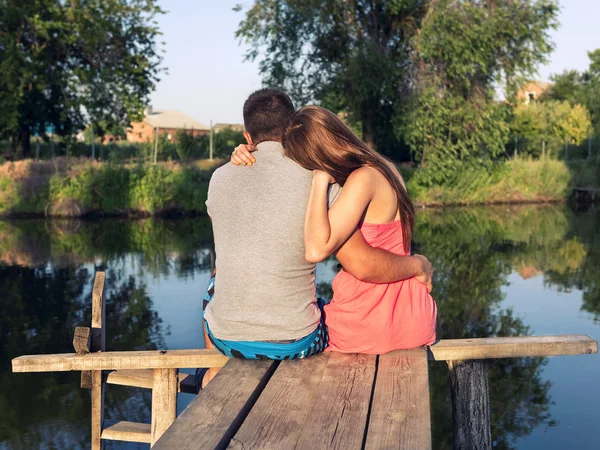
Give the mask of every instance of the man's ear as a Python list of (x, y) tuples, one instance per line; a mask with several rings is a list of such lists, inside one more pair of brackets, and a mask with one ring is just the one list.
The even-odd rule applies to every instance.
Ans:
[(243, 134), (246, 140), (248, 145), (253, 145), (252, 139), (250, 135), (247, 131), (244, 131)]

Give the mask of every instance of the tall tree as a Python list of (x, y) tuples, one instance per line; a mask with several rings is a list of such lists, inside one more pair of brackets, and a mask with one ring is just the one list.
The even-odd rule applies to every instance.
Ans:
[(431, 2), (427, 15), (423, 18), (419, 32), (413, 40), (413, 77), (415, 87), (410, 102), (400, 106), (401, 112), (397, 117), (398, 133), (403, 135), (420, 161), (431, 169), (420, 176), (429, 176), (431, 182), (443, 182), (465, 164), (482, 164), (493, 161), (503, 153), (509, 135), (508, 118), (508, 105), (495, 100), (495, 87), (504, 85), (510, 99), (541, 62), (545, 61), (552, 48), (548, 31), (556, 26), (557, 5), (555, 0), (507, 0), (485, 1), (463, 0), (456, 1), (439, 0)]
[(394, 148), (388, 141), (394, 136), (391, 121), (395, 106), (407, 93), (410, 59), (409, 37), (417, 30), (419, 18), (426, 12), (429, 2), (422, 0), (351, 0), (256, 0), (240, 24), (236, 36), (251, 44), (251, 49), (246, 56), (250, 59), (261, 58), (260, 69), (266, 84), (285, 88), (300, 105), (314, 100), (339, 112), (345, 112), (350, 122), (360, 127), (363, 140), (373, 147), (389, 153)]
[[(532, 72), (536, 64), (543, 60), (551, 49), (548, 32), (554, 25), (558, 8), (555, 0), (350, 0), (255, 0), (235, 34), (250, 44), (249, 59), (260, 58), (260, 68), (266, 84), (284, 87), (301, 103), (317, 101), (338, 111), (345, 111), (350, 121), (361, 125), (363, 141), (394, 157), (401, 142), (408, 140), (413, 151), (421, 158), (421, 149), (433, 135), (435, 149), (443, 153), (444, 146), (466, 136), (470, 139), (464, 150), (449, 152), (453, 154), (463, 154), (492, 145), (493, 153), (503, 150), (502, 136), (507, 133), (502, 107), (490, 103), (494, 84), (503, 78), (511, 88), (516, 85), (521, 75)], [(454, 134), (443, 124), (451, 122), (450, 126), (462, 127), (464, 131)], [(431, 124), (431, 115), (438, 118)], [(472, 128), (479, 133), (472, 137)], [(465, 118), (471, 123), (464, 127)]]
[(95, 124), (126, 124), (140, 115), (161, 70), (161, 58), (156, 40), (159, 34), (154, 18), (162, 12), (154, 0), (6, 0), (0, 4), (0, 107), (3, 113), (0, 119), (0, 135), (9, 140), (19, 156), (28, 156), (31, 134), (45, 135), (49, 126), (56, 135), (69, 136), (89, 121)]
[(590, 60), (590, 64), (588, 69), (582, 73), (576, 70), (567, 70), (560, 74), (556, 74), (551, 77), (553, 83), (551, 87), (544, 93), (544, 97), (561, 101), (568, 101), (572, 106), (579, 104), (586, 107), (590, 113), (593, 127), (596, 133), (600, 133), (600, 49), (587, 53)]

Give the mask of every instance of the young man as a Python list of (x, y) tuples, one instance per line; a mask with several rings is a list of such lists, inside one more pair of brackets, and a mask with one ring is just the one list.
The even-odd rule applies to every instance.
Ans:
[[(217, 273), (210, 294), (206, 298), (205, 327), (207, 348), (214, 346), (221, 352), (231, 357), (281, 359), (302, 358), (324, 350), (327, 336), (315, 292), (315, 265), (305, 261), (303, 229), (306, 206), (312, 183), (312, 174), (284, 156), (281, 140), (283, 128), (295, 110), (287, 94), (273, 89), (262, 89), (249, 96), (243, 110), (247, 143), (257, 148), (246, 168), (229, 163), (216, 170), (210, 182), (206, 208), (212, 220), (215, 244)], [(361, 280), (376, 283), (391, 282), (417, 276), (426, 284), (430, 284), (432, 270), (429, 261), (421, 256), (399, 256), (382, 250), (370, 248), (358, 230), (344, 245), (336, 255), (345, 270)], [(211, 370), (204, 378), (205, 383), (214, 376), (217, 370)]]

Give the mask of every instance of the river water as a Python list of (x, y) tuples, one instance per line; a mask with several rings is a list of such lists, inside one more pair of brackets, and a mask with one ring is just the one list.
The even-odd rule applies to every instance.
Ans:
[[(90, 402), (88, 390), (79, 389), (79, 373), (10, 374), (10, 360), (18, 355), (71, 352), (74, 326), (89, 326), (92, 281), (95, 270), (107, 271), (107, 350), (202, 348), (201, 299), (214, 259), (209, 221), (205, 218), (170, 221), (154, 220), (132, 221), (109, 220), (88, 222), (32, 221), (0, 222), (0, 449), (89, 449)], [(434, 294), (439, 306), (439, 337), (445, 338), (582, 333), (600, 339), (600, 212), (593, 211), (576, 213), (565, 206), (486, 207), (419, 210), (415, 232), (415, 251), (429, 256), (435, 267)], [(493, 360), (490, 372), (490, 396), (494, 447), (498, 449), (598, 449), (594, 409), (600, 402), (600, 356), (594, 355)], [(434, 449), (446, 449), (452, 446), (450, 392), (447, 368), (440, 362), (430, 362), (430, 380)], [(107, 419), (149, 422), (150, 392), (109, 385), (105, 402)], [(317, 267), (319, 294), (329, 297), (337, 263), (332, 258)], [(148, 448), (142, 444), (107, 443), (107, 448), (121, 449)], [(179, 410), (183, 410), (193, 396), (179, 393)]]

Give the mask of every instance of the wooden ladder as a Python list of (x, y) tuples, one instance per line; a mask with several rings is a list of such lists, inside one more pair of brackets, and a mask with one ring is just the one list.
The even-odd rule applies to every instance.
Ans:
[[(164, 369), (139, 369), (106, 371), (98, 370), (81, 371), (81, 387), (91, 389), (91, 434), (92, 438), (91, 445), (92, 450), (101, 450), (103, 440), (115, 440), (131, 442), (146, 443), (153, 445), (173, 422), (176, 418), (177, 392), (196, 394), (201, 390), (194, 374), (180, 374), (178, 369), (168, 368)], [(150, 424), (125, 421), (120, 421), (109, 424), (104, 422), (104, 395), (106, 384), (152, 389), (152, 411)], [(79, 355), (105, 351), (105, 272), (96, 272), (92, 294), (92, 320), (91, 327), (76, 327), (73, 342), (75, 352)]]

